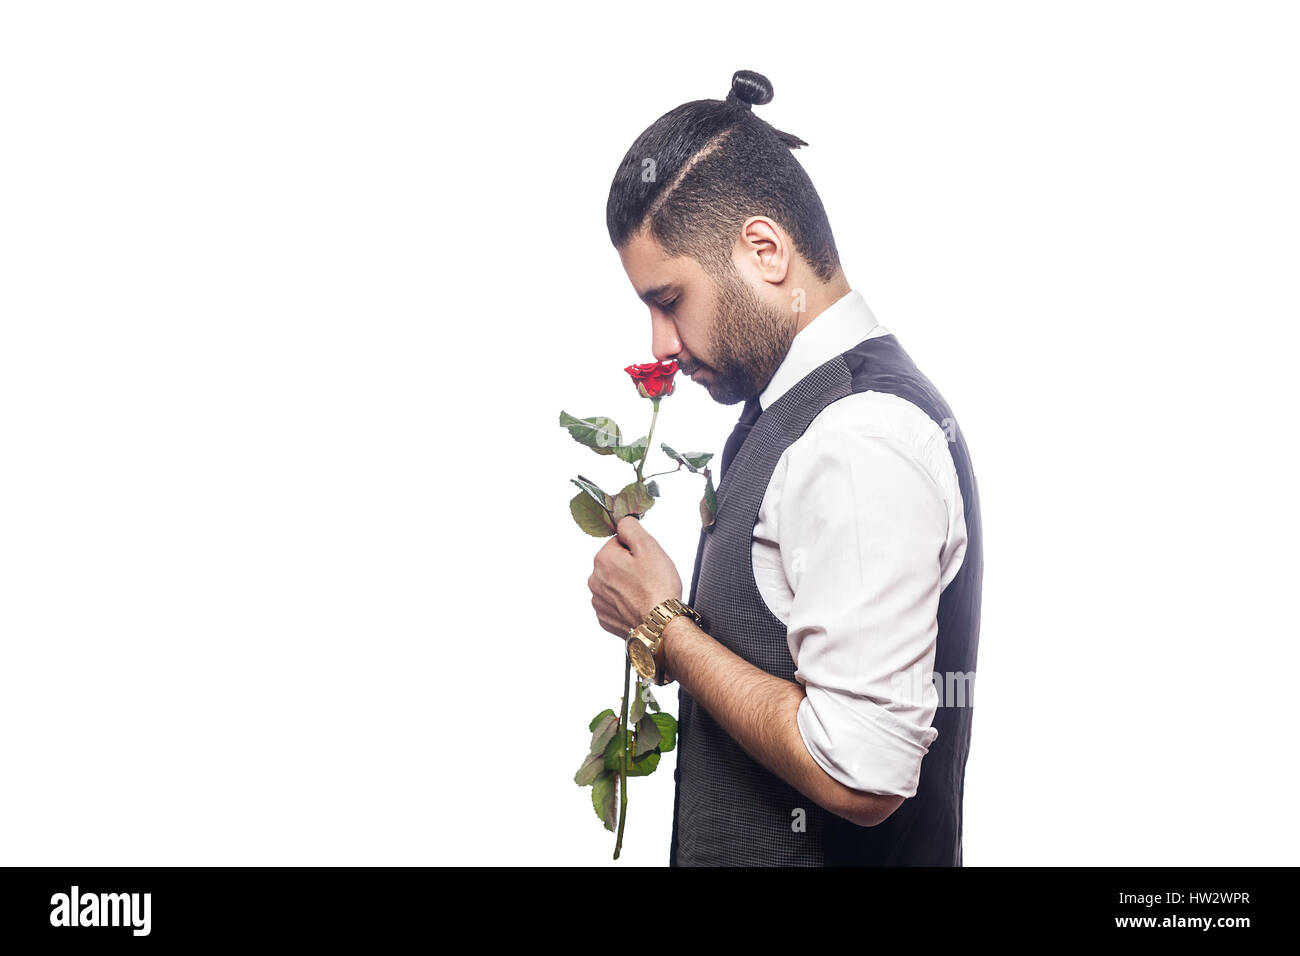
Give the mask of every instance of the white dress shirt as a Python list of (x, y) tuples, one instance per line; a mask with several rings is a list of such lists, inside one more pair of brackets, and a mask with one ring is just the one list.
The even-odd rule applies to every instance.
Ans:
[[(931, 679), (935, 659), (938, 597), (960, 568), (967, 544), (963, 502), (945, 431), (915, 404), (892, 394), (866, 390), (837, 399), (820, 412), (778, 460), (753, 530), (752, 556), (756, 585), (769, 608), (788, 628), (788, 646), (806, 694), (797, 711), (797, 723), (810, 755), (832, 777), (856, 791), (915, 796), (921, 761), (939, 732), (931, 726), (939, 698)], [(886, 334), (858, 291), (851, 291), (811, 320), (793, 339), (789, 351), (758, 400), (764, 410), (816, 367), (867, 338)]]

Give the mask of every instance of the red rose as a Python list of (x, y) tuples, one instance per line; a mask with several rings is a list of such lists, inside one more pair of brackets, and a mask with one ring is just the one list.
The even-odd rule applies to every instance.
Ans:
[(641, 396), (654, 399), (673, 394), (674, 388), (674, 376), (678, 369), (678, 363), (674, 360), (667, 363), (656, 362), (631, 365), (624, 368), (636, 385)]

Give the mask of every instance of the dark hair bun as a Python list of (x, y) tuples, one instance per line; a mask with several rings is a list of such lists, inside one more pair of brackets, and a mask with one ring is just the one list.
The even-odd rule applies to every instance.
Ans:
[(740, 70), (733, 75), (731, 89), (725, 101), (750, 109), (752, 105), (764, 105), (773, 99), (773, 87), (769, 80), (761, 74), (752, 71)]

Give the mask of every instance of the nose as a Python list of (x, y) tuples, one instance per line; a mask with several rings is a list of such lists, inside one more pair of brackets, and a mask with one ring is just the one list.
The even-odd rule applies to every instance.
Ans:
[(681, 350), (681, 344), (676, 332), (675, 325), (672, 320), (652, 312), (652, 353), (657, 361), (666, 362), (675, 357)]

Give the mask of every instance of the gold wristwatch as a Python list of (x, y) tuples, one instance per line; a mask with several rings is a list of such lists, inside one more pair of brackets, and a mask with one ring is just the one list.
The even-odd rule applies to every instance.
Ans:
[(627, 641), (627, 655), (640, 677), (661, 686), (670, 681), (664, 662), (662, 633), (668, 621), (680, 614), (686, 614), (698, 623), (702, 621), (701, 615), (692, 608), (675, 598), (670, 597), (653, 607), (641, 624), (629, 629)]

